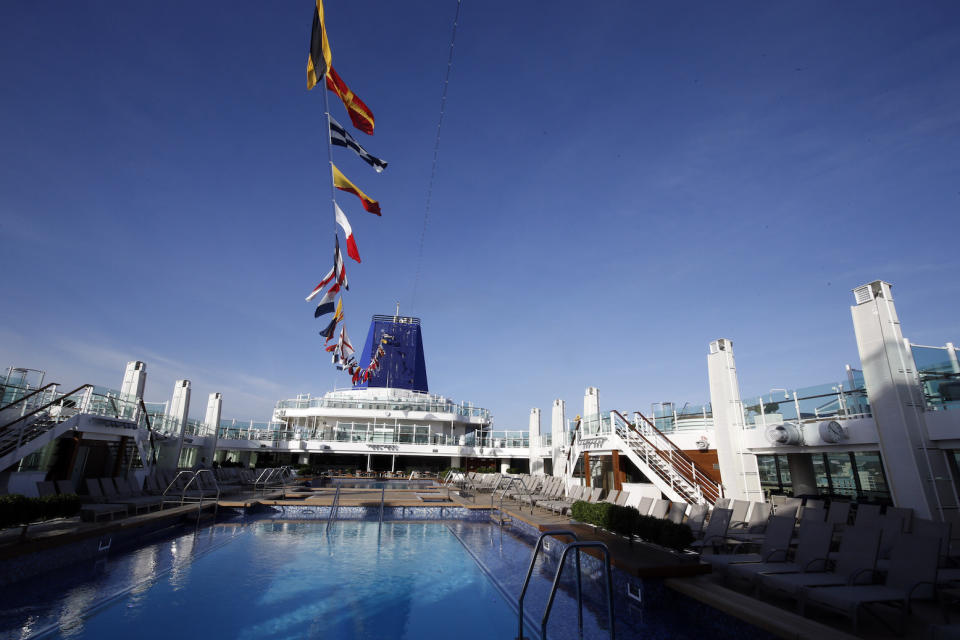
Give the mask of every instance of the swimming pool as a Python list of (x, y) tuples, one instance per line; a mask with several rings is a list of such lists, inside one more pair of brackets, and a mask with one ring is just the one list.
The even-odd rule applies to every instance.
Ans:
[[(484, 512), (415, 506), (391, 515), (405, 520), (377, 524), (378, 510), (345, 506), (343, 514), (355, 519), (334, 521), (328, 529), (315, 511), (271, 507), (252, 515), (221, 516), (227, 521), (196, 530), (164, 530), (136, 540), (136, 548), (104, 550), (100, 560), (86, 560), (0, 589), (0, 639), (23, 639), (38, 636), (83, 640), (134, 637), (147, 640), (198, 637), (207, 639), (302, 638), (347, 639), (516, 638), (516, 603), (537, 531), (519, 522), (507, 528), (474, 518)], [(614, 571), (614, 603), (617, 640), (701, 638), (759, 640), (771, 637), (758, 629), (664, 587), (663, 580), (642, 580)], [(549, 551), (540, 557), (525, 602), (526, 636), (536, 639), (562, 544), (551, 540)], [(608, 638), (602, 576), (596, 561), (584, 555), (585, 638)], [(572, 566), (569, 562), (548, 625), (549, 640), (575, 640), (577, 628)], [(641, 595), (641, 602), (626, 597), (628, 583)], [(458, 520), (423, 521), (443, 513)]]
[(338, 522), (327, 531), (321, 522), (264, 522), (216, 527), (159, 541), (97, 567), (74, 570), (55, 594), (50, 591), (49, 577), (20, 585), (1, 596), (0, 637), (26, 638), (48, 629), (53, 637), (81, 640), (132, 637), (148, 639), (198, 637), (249, 640), (264, 638), (428, 638), (454, 634), (458, 639), (515, 637), (516, 614), (445, 524), (416, 522), (384, 523), (354, 521)]

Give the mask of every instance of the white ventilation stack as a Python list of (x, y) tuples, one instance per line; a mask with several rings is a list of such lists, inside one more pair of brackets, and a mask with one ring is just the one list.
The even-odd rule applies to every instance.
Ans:
[(544, 475), (543, 461), (540, 456), (540, 445), (541, 410), (538, 408), (531, 408), (529, 419), (529, 470), (531, 475)]
[(567, 472), (563, 468), (566, 453), (562, 450), (566, 445), (566, 431), (565, 402), (560, 399), (555, 399), (552, 406), (551, 425), (551, 436), (552, 474), (558, 476)]
[(917, 518), (950, 520), (956, 517), (958, 506), (944, 452), (931, 445), (927, 429), (923, 391), (916, 377), (916, 366), (912, 352), (904, 339), (889, 283), (878, 280), (854, 289), (855, 304), (851, 310), (863, 375), (871, 409), (876, 425), (886, 478), (895, 506), (911, 506)]
[(764, 496), (760, 483), (756, 457), (745, 449), (743, 442), (745, 423), (733, 351), (732, 341), (721, 338), (710, 343), (708, 358), (709, 381), (716, 447), (724, 492), (724, 497), (764, 502)]
[(138, 399), (142, 400), (145, 391), (146, 375), (146, 364), (141, 361), (131, 361), (127, 363), (120, 391), (121, 397), (128, 399)]

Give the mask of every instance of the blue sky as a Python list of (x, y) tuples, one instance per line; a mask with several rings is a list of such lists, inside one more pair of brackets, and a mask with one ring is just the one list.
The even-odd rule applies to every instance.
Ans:
[[(602, 406), (646, 410), (654, 401), (701, 402), (709, 399), (705, 357), (710, 339), (733, 339), (743, 393), (841, 380), (844, 364), (858, 362), (849, 311), (852, 287), (880, 278), (892, 282), (905, 334), (916, 343), (960, 342), (960, 266), (956, 234), (960, 220), (960, 8), (955, 2), (685, 3), (464, 1), (417, 298), (411, 298), (455, 2), (328, 1), (325, 9), (336, 69), (376, 113), (376, 135), (355, 137), (391, 165), (380, 175), (341, 148), (334, 161), (361, 188), (382, 203), (383, 218), (365, 213), (351, 195), (338, 198), (353, 224), (363, 264), (348, 263), (347, 326), (355, 342), (363, 342), (371, 314), (400, 311), (422, 317), (431, 390), (491, 408), (498, 428), (525, 428), (529, 408), (564, 398), (571, 416), (581, 410), (584, 387), (599, 386)], [(0, 364), (43, 368), (57, 382), (119, 385), (127, 359), (148, 361), (147, 399), (168, 400), (177, 377), (194, 381), (192, 415), (202, 417), (208, 391), (224, 392), (224, 417), (266, 419), (276, 399), (348, 384), (331, 366), (305, 296), (329, 267), (332, 239), (322, 94), (304, 87), (312, 3), (299, 2), (5, 3), (0, 8), (0, 268)], [(347, 125), (347, 115), (334, 100), (333, 115)]]

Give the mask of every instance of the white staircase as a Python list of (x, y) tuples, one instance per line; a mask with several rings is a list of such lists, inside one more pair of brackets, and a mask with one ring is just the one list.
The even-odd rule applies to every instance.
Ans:
[(578, 427), (569, 456), (570, 463), (565, 471), (570, 472), (584, 449), (581, 441), (599, 437), (607, 438), (604, 448), (615, 448), (628, 457), (635, 466), (665, 495), (672, 501), (712, 505), (723, 496), (722, 486), (711, 478), (690, 458), (641, 414), (635, 414), (639, 418), (632, 424), (617, 411), (613, 411), (608, 415), (601, 418), (599, 431), (595, 434), (583, 434)]

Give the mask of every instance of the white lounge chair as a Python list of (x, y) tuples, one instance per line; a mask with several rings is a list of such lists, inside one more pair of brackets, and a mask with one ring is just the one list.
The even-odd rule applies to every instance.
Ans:
[(858, 577), (874, 569), (879, 548), (880, 531), (874, 528), (853, 526), (846, 529), (841, 540), (839, 550), (828, 558), (828, 571), (814, 571), (795, 573), (759, 574), (758, 579), (758, 588), (766, 592), (789, 598), (798, 598), (801, 590), (806, 587), (855, 584)]
[(914, 599), (928, 599), (932, 597), (939, 557), (939, 543), (937, 539), (907, 534), (900, 537), (892, 551), (889, 569), (884, 584), (814, 587), (806, 587), (801, 590), (803, 608), (812, 606), (827, 609), (851, 618), (854, 633), (858, 632), (859, 612), (868, 605), (879, 603), (899, 605), (901, 609), (901, 633), (905, 630), (907, 614)]
[(752, 563), (727, 564), (726, 576), (746, 584), (755, 585), (759, 573), (801, 573), (807, 571), (819, 571), (825, 568), (832, 538), (832, 527), (824, 522), (814, 522), (808, 520), (801, 525), (798, 545), (791, 562), (784, 558)]

